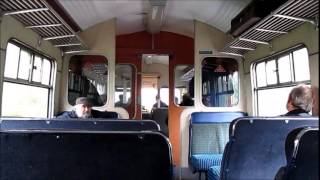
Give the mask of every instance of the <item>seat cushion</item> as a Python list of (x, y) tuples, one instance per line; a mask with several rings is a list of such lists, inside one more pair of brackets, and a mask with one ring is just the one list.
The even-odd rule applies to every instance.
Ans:
[(220, 166), (213, 166), (209, 168), (208, 173), (208, 180), (219, 180), (220, 178)]
[(215, 166), (220, 166), (221, 164), (222, 158), (222, 154), (196, 154), (191, 156), (191, 164), (195, 171), (205, 171), (209, 170), (210, 167)]

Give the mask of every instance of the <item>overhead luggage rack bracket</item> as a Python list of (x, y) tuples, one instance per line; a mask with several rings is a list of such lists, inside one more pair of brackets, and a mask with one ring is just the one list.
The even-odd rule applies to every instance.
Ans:
[(39, 25), (27, 26), (24, 28), (40, 28), (53, 27), (60, 26), (64, 25), (60, 23), (58, 24), (47, 24)]
[(287, 19), (300, 21), (304, 22), (308, 22), (315, 25), (316, 24), (314, 20), (310, 19), (297, 17), (284, 15), (278, 14), (276, 14), (272, 16), (283, 18), (286, 18)]
[(318, 0), (289, 0), (274, 11), (272, 13), (244, 32), (238, 37), (226, 45), (221, 51), (221, 53), (238, 56), (242, 56), (248, 52), (256, 49), (259, 44), (262, 44), (271, 46), (270, 41), (275, 38), (283, 34), (286, 34), (293, 29), (305, 22), (308, 22), (316, 26), (318, 30), (319, 4)]
[(37, 33), (41, 38), (43, 40), (51, 41), (54, 46), (59, 48), (64, 54), (82, 52), (89, 50), (87, 46), (77, 34), (64, 20), (49, 4), (46, 0), (30, 0), (20, 1), (2, 0), (0, 3), (0, 9), (1, 15), (11, 16), (15, 18), (23, 24), (24, 24), (25, 28), (31, 29)]
[(226, 54), (236, 56), (244, 57), (242, 56), (244, 55), (234, 53), (222, 52), (219, 53)]
[(28, 9), (22, 10), (12, 11), (4, 12), (3, 16), (4, 15), (12, 15), (19, 14), (28, 13), (40, 11), (46, 11), (50, 9), (47, 8), (37, 8), (33, 9)]

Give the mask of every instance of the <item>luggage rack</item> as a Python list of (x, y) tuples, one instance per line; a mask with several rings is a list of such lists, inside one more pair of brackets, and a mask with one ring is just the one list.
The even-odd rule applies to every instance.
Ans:
[(15, 0), (1, 0), (0, 5), (0, 16), (12, 16), (23, 24), (26, 28), (34, 30), (41, 38), (42, 41), (50, 41), (55, 47), (59, 48), (65, 54), (75, 53), (80, 52), (87, 51), (88, 47), (76, 33), (45, 0), (29, 0), (25, 1)]
[(290, 0), (285, 3), (255, 25), (247, 30), (238, 37), (229, 43), (224, 47), (220, 53), (243, 57), (247, 52), (255, 50), (259, 44), (271, 46), (270, 41), (275, 38), (283, 34), (287, 34), (291, 30), (306, 22), (313, 24), (318, 30), (319, 6), (319, 0)]

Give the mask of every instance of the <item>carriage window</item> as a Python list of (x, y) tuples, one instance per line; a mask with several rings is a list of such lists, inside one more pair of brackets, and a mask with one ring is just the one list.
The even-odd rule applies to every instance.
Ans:
[(169, 105), (169, 88), (167, 87), (161, 87), (160, 90), (160, 100), (166, 104), (167, 105)]
[(115, 75), (116, 73), (115, 82), (115, 107), (124, 107), (128, 106), (131, 102), (132, 90), (132, 84), (134, 73), (133, 69), (134, 69), (132, 65), (126, 64), (117, 64), (116, 66)]
[(194, 66), (192, 65), (177, 65), (175, 68), (175, 90), (174, 95), (175, 93), (174, 101), (176, 105), (185, 106), (193, 106), (194, 104), (194, 95), (193, 91), (194, 85)]
[[(253, 71), (255, 75), (253, 77), (255, 82), (254, 86), (256, 114), (260, 116), (271, 116), (283, 114), (287, 111), (286, 108), (286, 103), (288, 95), (291, 90), (296, 84), (301, 83), (310, 84), (310, 79), (308, 53), (306, 48), (300, 48), (292, 49), (280, 54), (267, 58), (263, 61), (259, 61), (253, 64)], [(268, 81), (265, 84), (265, 78)], [(275, 98), (275, 94), (279, 98)]]
[(202, 65), (202, 102), (205, 106), (210, 107), (231, 107), (237, 105), (239, 100), (239, 83), (238, 68), (238, 64), (236, 60), (228, 58), (224, 58), (208, 57), (203, 60)]
[(76, 98), (81, 97), (88, 97), (92, 99), (94, 106), (102, 106), (106, 103), (107, 99), (107, 85), (108, 75), (107, 64), (107, 60), (104, 56), (90, 55), (76, 55), (71, 57), (69, 65), (68, 93), (68, 100), (71, 105), (74, 105)]
[(49, 117), (50, 113), (50, 100), (52, 97), (52, 78), (51, 74), (53, 73), (53, 61), (34, 51), (16, 42), (9, 42), (7, 46), (6, 54), (2, 101), (2, 116), (7, 117)]

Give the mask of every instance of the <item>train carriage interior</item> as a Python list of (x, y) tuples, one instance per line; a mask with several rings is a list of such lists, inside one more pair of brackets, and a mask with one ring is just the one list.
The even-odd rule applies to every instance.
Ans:
[[(0, 180), (19, 179), (50, 179), (181, 180), (228, 180), (319, 179), (318, 147), (319, 103), (319, 0), (0, 0)], [(298, 88), (303, 88), (304, 92), (292, 93)], [(81, 114), (79, 108), (89, 113)], [(299, 110), (300, 114), (289, 114)]]

